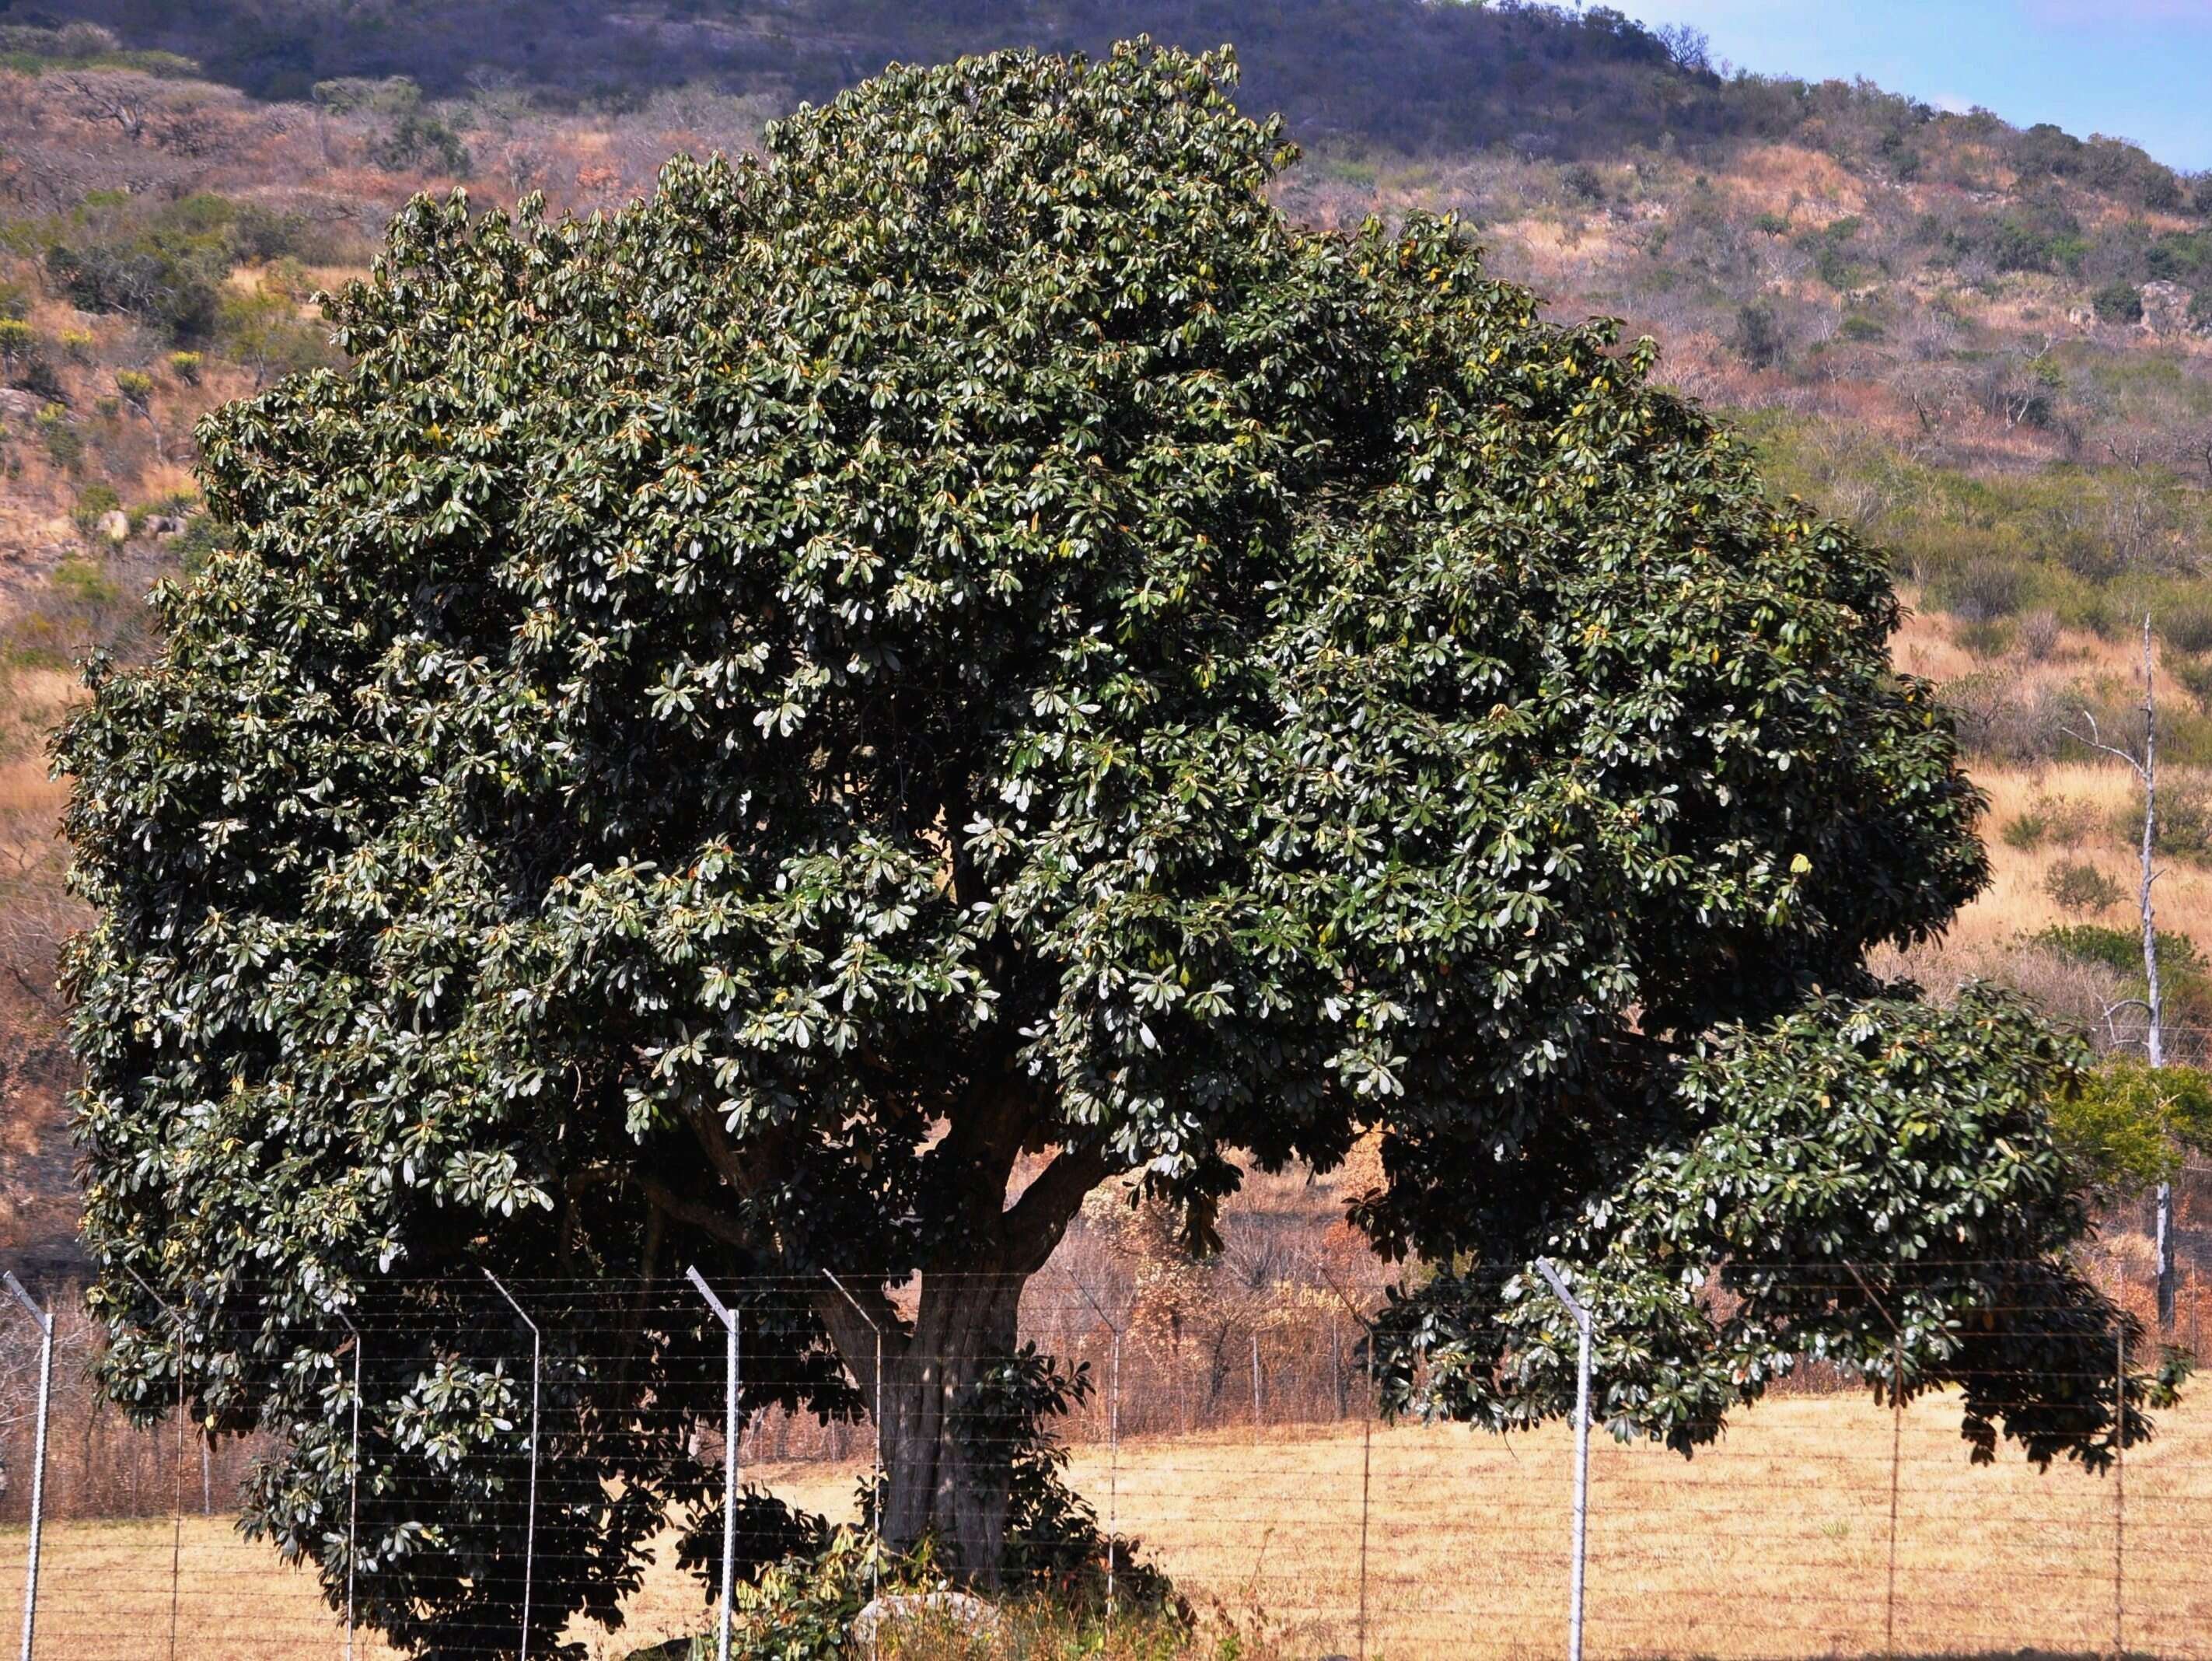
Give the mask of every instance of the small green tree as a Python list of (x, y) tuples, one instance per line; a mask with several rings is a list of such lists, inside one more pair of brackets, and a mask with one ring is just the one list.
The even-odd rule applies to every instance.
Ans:
[(2118, 882), (2086, 861), (2061, 860), (2048, 869), (2043, 885), (2044, 892), (2066, 913), (2096, 913), (2108, 910), (2124, 897), (2124, 891)]
[(2112, 1197), (2132, 1197), (2172, 1182), (2189, 1153), (2212, 1151), (2212, 1080), (2200, 1069), (2170, 1063), (2153, 1068), (2139, 1059), (2115, 1056), (2082, 1075), (2079, 1088), (2064, 1095), (2052, 1110), (2058, 1146), (2078, 1167), (2083, 1184)]
[(460, 136), (444, 119), (421, 110), (399, 114), (388, 132), (370, 147), (371, 159), (380, 167), (395, 171), (418, 169), (450, 175), (466, 173), (471, 165), (468, 149)]
[[(1898, 607), (1881, 555), (1761, 487), (1742, 447), (1649, 379), (1652, 346), (1547, 323), (1449, 221), (1320, 235), (1286, 224), (1267, 194), (1288, 149), (1228, 101), (1227, 62), (1132, 46), (1100, 62), (1011, 53), (886, 76), (769, 130), (764, 160), (670, 166), (653, 198), (584, 223), (416, 201), (335, 315), (352, 367), (289, 380), (203, 428), (206, 501), (231, 535), (188, 583), (159, 592), (167, 646), (143, 668), (94, 667), (93, 699), (60, 739), (81, 885), (99, 918), (69, 957), (106, 1389), (144, 1415), (176, 1397), (220, 1431), (276, 1430), (247, 1520), (345, 1583), (331, 1506), (344, 1488), (348, 1310), (380, 1317), (363, 1361), (362, 1606), (406, 1646), (450, 1653), (519, 1612), (518, 1372), (479, 1267), (532, 1278), (549, 1357), (533, 1648), (580, 1609), (607, 1619), (668, 1513), (714, 1514), (690, 1424), (720, 1413), (721, 1334), (671, 1275), (773, 1274), (792, 1292), (745, 1301), (748, 1402), (876, 1414), (888, 1463), (882, 1528), (976, 1581), (1054, 1551), (1042, 1468), (994, 1433), (1024, 1285), (1101, 1181), (1131, 1175), (1206, 1240), (1243, 1151), (1328, 1169), (1375, 1129), (1389, 1181), (1357, 1214), (1381, 1248), (1449, 1265), (1382, 1332), (1389, 1378), (1429, 1354), (1444, 1409), (1515, 1424), (1562, 1409), (1557, 1312), (1512, 1271), (1549, 1252), (1608, 1309), (1607, 1416), (1689, 1442), (1805, 1342), (1887, 1353), (1885, 1317), (1845, 1270), (1853, 1256), (1972, 1260), (1917, 1287), (1916, 1377), (1968, 1388), (1978, 1433), (2094, 1458), (2116, 1439), (2112, 1392), (2051, 1406), (2109, 1355), (2113, 1311), (2063, 1267), (2082, 1221), (2045, 1116), (2074, 1053), (1993, 993), (1934, 1010), (1867, 970), (1869, 948), (1929, 938), (1986, 879), (1973, 791), (1933, 695), (1888, 661)], [(1716, 1322), (1701, 1290), (1717, 1266), (1764, 1321)], [(2003, 1283), (2046, 1291), (2064, 1315), (2026, 1314)], [(1790, 1262), (1786, 1294), (1744, 1277)], [(126, 1269), (185, 1312), (167, 1323)]]
[(1780, 315), (1771, 301), (1765, 298), (1740, 306), (1730, 344), (1746, 364), (1756, 369), (1778, 367), (1788, 356), (1789, 339)]
[(2140, 321), (2142, 315), (2142, 302), (2136, 285), (2124, 279), (2117, 279), (2097, 289), (2092, 295), (2093, 310), (2099, 320), (2110, 324), (2126, 325)]

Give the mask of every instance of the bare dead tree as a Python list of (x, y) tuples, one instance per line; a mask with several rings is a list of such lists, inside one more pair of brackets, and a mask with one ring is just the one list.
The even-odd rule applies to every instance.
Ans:
[(2107, 435), (2100, 440), (2100, 447), (2108, 453), (2116, 464), (2136, 471), (2145, 468), (2154, 459), (2159, 447), (2155, 436), (2142, 426), (2131, 424), (2118, 435)]
[(527, 139), (515, 139), (500, 146), (500, 167), (510, 187), (519, 197), (538, 188), (550, 174), (547, 150)]
[(73, 114), (94, 123), (113, 123), (132, 143), (142, 142), (146, 133), (149, 111), (143, 88), (135, 77), (75, 75), (60, 77), (56, 84), (70, 99)]
[(2203, 423), (2185, 429), (2173, 435), (2171, 443), (2170, 459), (2177, 469), (2197, 468), (2202, 470), (2208, 487), (2212, 487), (2212, 423)]
[(161, 423), (152, 406), (152, 391), (150, 383), (125, 385), (124, 377), (118, 376), (118, 390), (124, 405), (144, 421), (151, 435), (152, 447), (157, 464), (167, 461)]
[[(2157, 765), (2154, 639), (2151, 617), (2147, 611), (2142, 623), (2143, 736), (2140, 754), (2102, 740), (2094, 713), (2082, 711), (2087, 733), (2070, 733), (2076, 739), (2122, 761), (2136, 773), (2143, 788), (2143, 814), (2140, 852), (2140, 916), (2148, 1015), (2145, 1043), (2148, 1062), (2154, 1069), (2164, 1066), (2162, 1022), (2163, 1012), (2153, 886), (2160, 873), (2155, 867)], [(2162, 1329), (2171, 1330), (2174, 1317), (2175, 1271), (2172, 1244), (2172, 1201), (2171, 1183), (2161, 1181), (2156, 1189), (2155, 1250), (2158, 1318)]]
[(2032, 420), (2047, 421), (2056, 383), (2049, 377), (2049, 358), (2059, 342), (2058, 335), (2046, 333), (2040, 346), (2031, 351), (2024, 345), (2015, 349), (2017, 355), (1991, 365), (1986, 385), (1985, 408), (2002, 419), (2008, 431)]

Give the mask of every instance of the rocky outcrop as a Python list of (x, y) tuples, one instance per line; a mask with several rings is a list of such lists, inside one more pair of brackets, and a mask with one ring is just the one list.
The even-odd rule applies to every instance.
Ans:
[(2191, 316), (2193, 292), (2172, 281), (2158, 280), (2143, 284), (2139, 290), (2142, 309), (2139, 329), (2154, 338), (2172, 338), (2203, 332)]

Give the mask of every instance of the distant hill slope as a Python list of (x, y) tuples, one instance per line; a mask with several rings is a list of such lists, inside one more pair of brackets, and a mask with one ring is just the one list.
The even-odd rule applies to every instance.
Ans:
[(1405, 146), (1463, 148), (1528, 137), (1581, 154), (1671, 133), (1684, 142), (1787, 125), (1788, 105), (1714, 76), (1684, 35), (1677, 45), (1603, 8), (1582, 15), (1539, 5), (1475, 5), (1455, 0), (376, 0), (342, 5), (305, 0), (72, 0), (0, 10), (0, 20), (76, 17), (108, 24), (137, 46), (166, 48), (197, 59), (209, 76), (265, 99), (306, 99), (317, 82), (343, 76), (409, 76), (435, 96), (461, 94), (497, 76), (588, 99), (713, 78), (747, 91), (771, 87), (817, 100), (893, 60), (933, 60), (1011, 44), (1096, 51), (1135, 33), (1200, 49), (1234, 40), (1243, 57), (1250, 104), (1285, 113), (1306, 136), (1347, 135)]
[[(1698, 31), (1648, 27), (1606, 6), (1581, 10), (1528, 0), (3, 0), (0, 23), (103, 22), (140, 48), (164, 48), (196, 60), (206, 76), (265, 100), (307, 100), (319, 82), (345, 76), (408, 76), (434, 98), (506, 82), (586, 101), (698, 82), (818, 100), (894, 60), (931, 61), (1009, 45), (1093, 51), (1139, 33), (1198, 50), (1234, 41), (1243, 58), (1246, 106), (1285, 114), (1301, 140), (1347, 139), (1413, 150), (1463, 151), (1501, 143), (1569, 158), (1607, 155), (1628, 147), (1783, 137), (1869, 99), (1881, 111), (1881, 143), (1893, 165), (1907, 161), (1912, 128), (1936, 119), (1930, 107), (1866, 87), (1717, 73)], [(2187, 183), (2133, 146), (2109, 139), (2086, 143), (2039, 125), (2009, 148), (2024, 173), (2080, 173), (2151, 209), (2181, 205)]]

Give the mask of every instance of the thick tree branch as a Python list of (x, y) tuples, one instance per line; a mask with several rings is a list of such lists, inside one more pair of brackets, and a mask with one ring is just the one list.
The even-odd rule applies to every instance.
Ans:
[(1042, 1267), (1088, 1194), (1112, 1174), (1115, 1167), (1100, 1151), (1091, 1147), (1063, 1148), (1006, 1212), (1002, 1226), (1013, 1272), (1032, 1275)]
[(637, 1186), (651, 1203), (669, 1216), (698, 1228), (726, 1244), (745, 1248), (757, 1244), (732, 1217), (709, 1205), (684, 1199), (657, 1180), (648, 1177), (637, 1178)]
[(877, 1282), (847, 1279), (835, 1285), (824, 1275), (821, 1292), (813, 1297), (813, 1308), (872, 1415), (881, 1415), (884, 1405), (877, 1398), (875, 1370), (866, 1362), (879, 1341), (886, 1366), (902, 1361), (910, 1346), (910, 1330), (895, 1306)]

